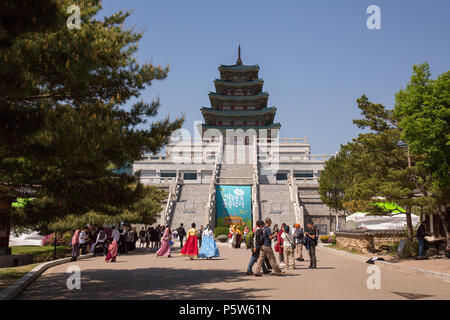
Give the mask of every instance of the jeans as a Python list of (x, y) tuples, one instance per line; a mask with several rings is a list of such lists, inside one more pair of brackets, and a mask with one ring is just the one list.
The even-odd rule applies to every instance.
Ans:
[(423, 257), (424, 255), (425, 244), (425, 240), (423, 239), (418, 239), (419, 245), (419, 251), (418, 255), (419, 257)]
[[(253, 251), (247, 270), (249, 272), (251, 272), (254, 264), (256, 263), (260, 255), (260, 251), (258, 250), (255, 254)], [(263, 263), (262, 266), (263, 272), (266, 273), (267, 271), (267, 269), (265, 263)]]

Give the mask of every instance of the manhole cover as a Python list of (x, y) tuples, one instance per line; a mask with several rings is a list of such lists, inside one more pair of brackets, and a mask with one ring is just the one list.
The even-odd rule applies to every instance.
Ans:
[(407, 299), (412, 300), (420, 299), (428, 297), (432, 297), (432, 295), (418, 294), (413, 293), (397, 292), (391, 292), (393, 293), (401, 296)]

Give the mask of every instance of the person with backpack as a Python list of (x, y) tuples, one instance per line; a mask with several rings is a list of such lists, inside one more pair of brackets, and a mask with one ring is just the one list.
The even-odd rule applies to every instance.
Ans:
[(261, 269), (266, 257), (269, 259), (270, 264), (275, 272), (275, 274), (280, 276), (285, 274), (285, 272), (281, 270), (276, 261), (273, 250), (271, 244), (272, 244), (272, 240), (276, 237), (276, 233), (271, 231), (270, 227), (272, 222), (270, 218), (266, 218), (265, 225), (262, 230), (263, 236), (262, 245), (260, 251), (260, 255), (257, 261), (256, 270), (254, 274), (256, 276), (262, 276)]
[[(251, 233), (247, 233), (246, 243), (247, 249), (250, 249), (252, 254), (247, 270), (247, 275), (254, 275), (252, 270), (253, 266), (257, 261), (260, 255), (260, 250), (263, 243), (263, 239), (262, 228), (264, 226), (264, 222), (261, 220), (256, 221), (256, 229)], [(262, 264), (263, 273), (266, 274), (271, 272), (266, 267), (265, 263)]]
[(309, 269), (315, 269), (317, 264), (316, 253), (316, 247), (318, 242), (319, 234), (317, 227), (315, 227), (313, 222), (309, 222), (307, 225), (307, 229), (305, 233), (305, 236), (304, 241), (306, 245), (306, 250), (308, 250), (309, 251), (310, 261)]
[(295, 224), (294, 227), (293, 235), (296, 247), (295, 251), (297, 256), (296, 260), (300, 262), (304, 261), (303, 255), (302, 254), (303, 248), (304, 232), (303, 228), (301, 228), (300, 224)]

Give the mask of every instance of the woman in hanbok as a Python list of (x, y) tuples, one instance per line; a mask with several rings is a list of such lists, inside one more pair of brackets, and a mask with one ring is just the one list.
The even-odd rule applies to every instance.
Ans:
[(161, 245), (160, 249), (156, 252), (156, 257), (163, 256), (171, 257), (171, 248), (170, 241), (172, 237), (171, 235), (171, 231), (169, 226), (167, 226), (163, 235), (161, 239)]
[(202, 241), (202, 245), (199, 254), (199, 258), (203, 258), (210, 259), (213, 257), (219, 257), (220, 255), (218, 248), (213, 236), (213, 231), (211, 230), (209, 224), (206, 229), (203, 232)]
[(196, 227), (195, 223), (192, 223), (191, 227), (193, 227), (188, 231), (187, 235), (187, 239), (181, 251), (181, 255), (185, 255), (190, 257), (191, 261), (192, 260), (198, 256), (198, 243), (197, 230), (194, 228)]
[(117, 241), (114, 240), (109, 246), (108, 249), (108, 253), (105, 259), (106, 262), (115, 262), (116, 260), (117, 253), (118, 249), (118, 246)]

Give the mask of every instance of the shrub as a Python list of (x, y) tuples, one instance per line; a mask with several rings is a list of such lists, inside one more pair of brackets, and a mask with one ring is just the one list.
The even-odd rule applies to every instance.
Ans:
[(223, 243), (228, 241), (228, 236), (224, 235), (220, 235), (217, 237), (220, 242), (224, 242)]
[(216, 238), (221, 235), (226, 235), (228, 237), (229, 232), (229, 228), (227, 227), (216, 227), (214, 231), (214, 234)]
[(318, 238), (322, 241), (320, 242), (327, 243), (328, 243), (330, 238), (329, 236), (320, 236), (320, 238)]
[[(418, 242), (416, 241), (412, 241), (406, 240), (403, 250), (403, 251), (399, 256), (398, 252), (397, 255), (401, 258), (410, 258), (418, 255)], [(395, 245), (395, 252), (397, 252), (398, 246), (400, 244), (397, 243), (396, 247)]]
[(332, 244), (336, 244), (336, 237), (334, 234), (331, 238), (331, 242)]

